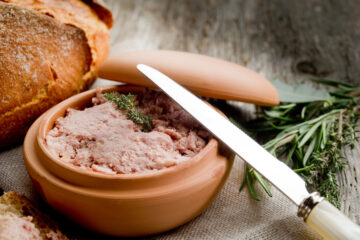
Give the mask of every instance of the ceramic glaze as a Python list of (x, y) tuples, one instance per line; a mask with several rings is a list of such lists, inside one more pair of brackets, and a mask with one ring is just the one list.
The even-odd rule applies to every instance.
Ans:
[[(69, 108), (82, 109), (91, 105), (91, 100), (98, 90), (91, 90), (72, 97), (55, 106), (39, 118), (31, 127), (26, 136), (23, 147), (25, 164), (34, 186), (48, 204), (77, 223), (90, 230), (105, 234), (124, 237), (145, 236), (166, 231), (186, 223), (204, 211), (214, 199), (225, 182), (231, 168), (234, 155), (226, 151), (219, 151), (216, 139), (210, 139), (200, 152), (181, 164), (159, 171), (134, 174), (125, 174), (107, 175), (74, 167), (54, 157), (47, 147), (45, 140), (46, 135), (53, 127), (57, 118), (63, 117)], [(100, 89), (101, 92), (117, 91), (122, 92), (141, 92), (144, 88), (132, 86), (123, 85), (109, 87)]]
[(103, 64), (99, 71), (99, 76), (103, 78), (144, 86), (152, 87), (156, 86), (137, 70), (136, 65), (141, 63), (148, 65), (158, 70), (171, 78), (192, 92), (201, 96), (229, 100), (233, 100), (247, 102), (265, 106), (273, 106), (279, 104), (279, 97), (276, 88), (265, 78), (259, 74), (251, 70), (240, 65), (219, 59), (203, 55), (185, 52), (161, 50), (149, 50), (143, 51), (123, 52), (110, 57)]
[[(151, 235), (169, 230), (189, 221), (205, 210), (214, 199), (225, 182), (231, 168), (234, 155), (226, 149), (220, 148), (216, 139), (210, 139), (204, 147), (194, 156), (180, 164), (154, 172), (144, 172), (136, 174), (125, 174), (107, 175), (73, 167), (53, 156), (46, 146), (45, 139), (47, 134), (53, 127), (57, 118), (63, 117), (69, 108), (82, 109), (91, 105), (91, 100), (96, 94), (96, 90), (91, 90), (72, 97), (60, 103), (39, 118), (28, 131), (24, 143), (24, 159), (29, 175), (38, 191), (47, 203), (74, 221), (88, 229), (110, 235), (128, 237)], [(99, 75), (103, 78), (150, 87), (154, 87), (149, 80), (135, 69), (137, 64), (142, 63), (154, 67), (172, 78), (193, 92), (202, 96), (231, 100), (243, 101), (268, 106), (278, 105), (279, 97), (275, 88), (271, 83), (258, 74), (246, 68), (233, 63), (201, 55), (170, 51), (140, 51), (120, 54), (111, 58), (100, 68)], [(123, 92), (141, 92), (145, 88), (126, 85), (115, 87), (101, 88), (102, 92), (118, 91)]]

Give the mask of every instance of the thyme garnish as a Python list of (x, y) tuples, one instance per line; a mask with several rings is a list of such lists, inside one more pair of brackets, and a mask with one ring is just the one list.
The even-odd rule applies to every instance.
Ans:
[(115, 104), (117, 109), (122, 109), (120, 110), (126, 111), (126, 115), (127, 119), (131, 120), (135, 123), (141, 125), (142, 125), (142, 130), (143, 132), (147, 132), (151, 131), (153, 127), (150, 115), (145, 115), (140, 112), (133, 100), (134, 97), (135, 96), (129, 93), (128, 95), (122, 94), (119, 95), (114, 92), (110, 92), (112, 93), (104, 93), (104, 97)]
[[(360, 88), (344, 83), (323, 79), (316, 79), (317, 83), (324, 84), (332, 87), (328, 99), (304, 102), (284, 103), (278, 106), (269, 108), (261, 108), (259, 113), (261, 118), (253, 122), (248, 126), (255, 132), (268, 132), (275, 137), (267, 142), (262, 146), (275, 156), (283, 160), (296, 172), (304, 179), (309, 189), (316, 190), (338, 208), (340, 207), (339, 198), (339, 186), (336, 179), (336, 174), (343, 169), (345, 164), (340, 149), (346, 146), (354, 147), (354, 142), (358, 140), (357, 133), (357, 122), (360, 117), (360, 103), (359, 99), (360, 93)], [(271, 196), (270, 190), (266, 181), (250, 167), (245, 166), (245, 175), (241, 189), (247, 185), (250, 194), (254, 199), (259, 200), (258, 195), (254, 189), (254, 184), (257, 180), (265, 191)]]

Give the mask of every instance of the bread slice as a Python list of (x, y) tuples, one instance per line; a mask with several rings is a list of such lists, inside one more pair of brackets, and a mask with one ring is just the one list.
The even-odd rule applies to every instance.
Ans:
[(98, 68), (105, 59), (109, 51), (109, 42), (110, 38), (109, 29), (112, 24), (111, 12), (107, 11), (94, 1), (66, 0), (0, 0), (0, 150), (7, 148), (21, 142), (27, 130), (35, 119), (52, 106), (65, 99), (88, 88), (96, 78)]
[[(32, 204), (27, 198), (22, 195), (15, 192), (7, 192), (0, 197), (0, 240), (7, 239), (42, 239), (53, 240), (57, 239), (62, 240), (68, 239), (59, 229), (56, 223), (52, 221), (49, 217), (38, 210)], [(6, 228), (5, 222), (10, 222), (19, 221), (24, 224), (20, 226), (24, 229), (19, 229), (28, 233), (32, 232), (33, 236), (27, 238), (22, 235), (21, 231), (17, 231), (16, 232), (17, 228), (9, 229), (1, 229), (2, 228)], [(3, 235), (6, 231), (6, 236), (3, 236), (2, 235), (1, 230), (3, 231)]]

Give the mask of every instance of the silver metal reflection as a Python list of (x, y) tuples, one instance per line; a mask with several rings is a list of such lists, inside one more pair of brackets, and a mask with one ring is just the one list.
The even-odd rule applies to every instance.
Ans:
[(305, 222), (307, 218), (314, 207), (323, 200), (324, 200), (324, 198), (320, 196), (321, 195), (317, 192), (313, 192), (315, 193), (311, 193), (309, 197), (307, 198), (299, 205), (298, 210), (297, 216), (300, 217), (302, 217)]
[(292, 201), (298, 206), (310, 195), (305, 187), (305, 182), (287, 166), (269, 153), (256, 142), (237, 127), (197, 97), (165, 75), (158, 71), (146, 65), (140, 64), (136, 68), (146, 76), (190, 114), (239, 156), (288, 197)]

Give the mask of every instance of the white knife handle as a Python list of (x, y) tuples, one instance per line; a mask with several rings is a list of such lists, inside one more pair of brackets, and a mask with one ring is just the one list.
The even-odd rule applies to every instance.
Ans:
[(305, 221), (308, 224), (322, 236), (326, 239), (351, 240), (360, 240), (360, 227), (354, 223), (342, 213), (335, 207), (325, 200), (322, 200), (321, 202), (315, 205), (308, 216)]

